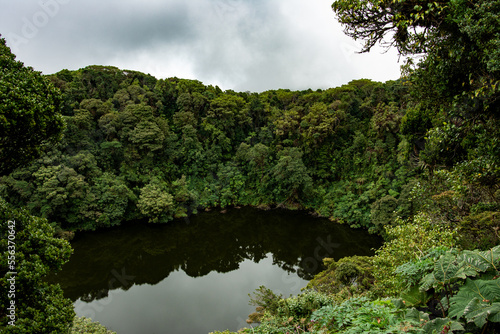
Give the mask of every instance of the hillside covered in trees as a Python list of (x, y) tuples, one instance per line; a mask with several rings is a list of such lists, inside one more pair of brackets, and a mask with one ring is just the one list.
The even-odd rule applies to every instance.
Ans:
[[(383, 235), (386, 241), (373, 257), (354, 257), (325, 261), (325, 271), (310, 282), (311, 291), (293, 298), (283, 298), (262, 287), (252, 300), (259, 309), (250, 319), (261, 323), (252, 333), (312, 332), (325, 333), (400, 333), (499, 332), (500, 312), (500, 188), (500, 93), (499, 72), (500, 4), (499, 0), (461, 1), (336, 1), (332, 6), (348, 36), (365, 41), (363, 52), (384, 41), (407, 57), (400, 80), (383, 83), (360, 79), (336, 88), (313, 91), (272, 90), (259, 93), (227, 91), (193, 80), (175, 78), (159, 79), (143, 73), (106, 66), (91, 66), (75, 71), (63, 70), (47, 77), (22, 66), (1, 40), (0, 49), (0, 145), (1, 243), (7, 245), (8, 220), (19, 216), (19, 238), (26, 241), (17, 251), (33, 257), (22, 265), (42, 268), (25, 277), (20, 317), (28, 329), (34, 313), (40, 319), (54, 310), (65, 310), (39, 331), (64, 328), (72, 317), (71, 306), (56, 287), (49, 287), (42, 279), (47, 270), (58, 270), (70, 254), (69, 244), (53, 237), (55, 227), (60, 231), (96, 230), (139, 219), (161, 224), (207, 209), (246, 205), (307, 210), (335, 221)], [(0, 260), (1, 286), (7, 286), (7, 250)], [(32, 309), (32, 290), (50, 297)], [(0, 308), (0, 319), (5, 325), (7, 313)], [(5, 306), (9, 301), (2, 295), (0, 305)]]
[(395, 211), (406, 218), (413, 213), (408, 205), (409, 181), (415, 172), (408, 157), (414, 154), (414, 144), (407, 141), (400, 130), (407, 106), (408, 90), (403, 81), (380, 83), (364, 80), (354, 81), (341, 87), (320, 91), (291, 91), (283, 89), (259, 93), (224, 91), (194, 80), (172, 78), (159, 80), (149, 75), (110, 67), (91, 66), (74, 72), (64, 70), (47, 78), (62, 91), (65, 128), (62, 141), (46, 152), (41, 158), (1, 179), (0, 188), (3, 196), (19, 206), (27, 206), (33, 214), (60, 223), (65, 230), (85, 230), (116, 225), (126, 220), (147, 218), (152, 222), (164, 222), (188, 215), (200, 209), (236, 205), (258, 205), (308, 209), (356, 226), (371, 227), (376, 231), (383, 220)]

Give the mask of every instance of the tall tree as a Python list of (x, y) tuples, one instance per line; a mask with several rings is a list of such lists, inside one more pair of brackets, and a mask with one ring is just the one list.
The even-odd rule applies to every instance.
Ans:
[[(354, 1), (338, 0), (333, 3), (332, 7), (349, 36), (365, 41), (362, 52), (366, 52), (379, 42), (394, 46), (398, 49), (401, 55), (408, 56), (407, 62), (403, 68), (411, 90), (413, 104), (401, 122), (402, 133), (412, 140), (415, 149), (421, 150), (424, 137), (434, 136), (429, 142), (442, 143), (438, 145), (427, 145), (427, 153), (421, 156), (427, 165), (451, 164), (464, 160), (477, 145), (477, 132), (489, 123), (498, 123), (500, 100), (500, 0), (479, 0), (475, 1), (459, 0), (434, 1), (424, 0), (364, 0)], [(425, 133), (432, 127), (437, 128), (429, 134)], [(492, 158), (495, 164), (499, 162), (497, 158)]]
[(63, 121), (61, 116), (62, 100), (60, 92), (44, 77), (30, 67), (25, 67), (23, 63), (15, 60), (15, 56), (6, 45), (6, 40), (0, 37), (0, 174), (6, 174), (21, 165), (28, 162), (39, 155), (43, 147), (51, 144), (59, 139), (63, 128)]
[[(74, 311), (70, 300), (64, 298), (61, 287), (44, 282), (44, 277), (50, 272), (60, 270), (62, 265), (69, 259), (71, 248), (68, 242), (54, 237), (54, 230), (47, 220), (30, 215), (25, 209), (14, 209), (0, 197), (0, 291), (0, 332), (5, 333), (63, 333), (68, 331), (74, 316)], [(62, 104), (60, 92), (39, 73), (17, 61), (6, 45), (5, 40), (0, 38), (0, 174), (5, 174), (39, 156), (43, 147), (56, 141), (59, 137), (63, 128), (63, 121), (60, 115)], [(55, 195), (51, 193), (48, 197)]]
[[(442, 97), (451, 97), (465, 90), (481, 91), (486, 90), (495, 95), (492, 100), (497, 100), (498, 96), (497, 84), (500, 67), (500, 20), (498, 15), (500, 11), (500, 0), (480, 0), (476, 1), (458, 0), (433, 1), (427, 0), (362, 0), (354, 1), (338, 0), (333, 3), (332, 7), (345, 29), (347, 35), (364, 41), (364, 46), (361, 52), (367, 52), (378, 43), (396, 47), (401, 55), (408, 56), (422, 55), (417, 64), (421, 74), (426, 77), (428, 88), (433, 87), (433, 94), (438, 94)], [(424, 85), (424, 78), (419, 81)]]

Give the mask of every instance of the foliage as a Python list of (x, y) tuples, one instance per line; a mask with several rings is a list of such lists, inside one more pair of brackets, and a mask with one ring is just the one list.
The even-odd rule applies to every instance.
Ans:
[(464, 317), (467, 322), (474, 322), (475, 325), (480, 328), (484, 327), (488, 321), (493, 322), (500, 322), (500, 279), (492, 280), (475, 280), (467, 279), (465, 285), (459, 289), (458, 293), (450, 299), (451, 305), (449, 311), (450, 318), (459, 318)]
[(458, 225), (460, 237), (459, 243), (463, 249), (487, 249), (499, 244), (500, 240), (499, 229), (500, 231), (500, 212), (496, 211), (487, 211), (477, 214), (472, 214), (464, 218)]
[(63, 126), (63, 121), (60, 114), (62, 106), (62, 100), (60, 92), (43, 76), (29, 67), (25, 67), (23, 63), (15, 60), (15, 56), (6, 45), (5, 39), (0, 38), (0, 173), (5, 174), (39, 156), (43, 150), (56, 142), (60, 137)]
[(259, 288), (254, 291), (254, 296), (250, 298), (250, 305), (257, 306), (256, 313), (250, 316), (250, 320), (254, 322), (259, 322), (261, 319), (265, 311), (275, 314), (278, 310), (280, 300), (282, 300), (282, 295), (276, 295), (273, 291), (269, 289), (264, 286), (260, 286)]
[(302, 160), (302, 152), (296, 148), (286, 148), (282, 151), (278, 152), (276, 165), (271, 170), (271, 174), (276, 182), (275, 195), (278, 200), (285, 202), (289, 201), (296, 202), (301, 196), (303, 192), (305, 196), (309, 190), (310, 192), (311, 183), (311, 179), (307, 172), (307, 169)]
[(107, 329), (102, 325), (98, 322), (94, 322), (89, 318), (75, 316), (73, 320), (73, 324), (70, 330), (70, 334), (83, 334), (87, 333), (100, 334), (115, 334), (117, 333)]
[[(33, 214), (55, 221), (66, 230), (89, 230), (116, 225), (127, 220), (147, 218), (152, 222), (165, 222), (208, 207), (225, 207), (233, 205), (260, 205), (310, 209), (346, 222), (355, 227), (371, 227), (373, 232), (382, 231), (388, 210), (409, 207), (399, 196), (411, 174), (408, 164), (398, 162), (397, 154), (402, 138), (399, 134), (399, 123), (403, 114), (406, 89), (401, 82), (376, 83), (369, 80), (356, 80), (342, 87), (325, 90), (294, 92), (287, 90), (275, 90), (259, 93), (222, 92), (218, 87), (206, 86), (199, 81), (174, 78), (158, 80), (142, 73), (103, 66), (90, 66), (76, 71), (64, 70), (47, 78), (62, 91), (66, 127), (62, 141), (41, 158), (0, 178), (0, 193), (13, 204), (20, 207), (27, 204)], [(372, 203), (390, 195), (397, 201), (388, 206), (371, 214)], [(174, 184), (184, 178), (182, 187)]]
[(310, 318), (314, 311), (331, 303), (333, 299), (326, 295), (315, 291), (306, 291), (301, 294), (287, 298), (276, 295), (270, 290), (262, 286), (254, 292), (254, 297), (250, 299), (250, 303), (257, 306), (256, 313), (251, 314), (247, 322), (251, 323), (256, 322), (262, 322), (256, 329), (252, 329), (252, 332), (263, 333), (277, 333), (281, 331), (304, 332), (308, 327)]
[[(45, 219), (35, 217), (31, 215), (24, 209), (18, 210), (13, 208), (0, 198), (0, 242), (2, 253), (0, 260), (0, 285), (5, 292), (9, 291), (13, 293), (1, 293), (0, 298), (0, 327), (4, 333), (61, 333), (67, 331), (74, 316), (73, 306), (69, 299), (64, 298), (60, 287), (46, 283), (43, 278), (50, 272), (57, 272), (68, 259), (72, 251), (68, 242), (54, 237), (54, 230)], [(12, 300), (15, 304), (15, 319), (7, 317), (8, 307), (12, 307)], [(14, 235), (15, 249), (8, 247), (9, 235)], [(8, 322), (14, 320), (15, 326), (9, 326)], [(11, 284), (13, 278), (15, 282), (13, 291)], [(13, 270), (16, 274), (12, 274)]]
[(371, 210), (370, 214), (371, 220), (374, 225), (386, 225), (393, 224), (395, 220), (395, 215), (398, 205), (397, 201), (393, 196), (387, 195), (378, 200), (371, 205)]
[(173, 208), (173, 196), (166, 191), (166, 186), (157, 180), (154, 180), (141, 189), (139, 200), (137, 203), (138, 208), (142, 214), (149, 218), (149, 222), (165, 222), (171, 219)]
[(455, 246), (457, 236), (456, 231), (444, 226), (433, 224), (424, 214), (420, 214), (415, 217), (413, 222), (399, 222), (396, 227), (386, 227), (387, 240), (381, 248), (377, 250), (373, 260), (375, 284), (374, 289), (375, 293), (385, 296), (398, 296), (403, 290), (404, 282), (395, 275), (396, 268), (408, 262), (422, 259), (423, 262), (428, 251), (434, 247), (440, 247), (451, 248)]
[[(226, 91), (191, 80), (172, 78), (158, 80), (150, 75), (103, 66), (91, 66), (75, 71), (65, 70), (45, 78), (17, 63), (2, 39), (2, 69), (21, 69), (0, 83), (8, 88), (24, 77), (21, 94), (14, 102), (49, 118), (33, 124), (47, 127), (29, 135), (33, 139), (39, 131), (47, 134), (38, 142), (14, 143), (15, 163), (6, 162), (0, 182), (0, 194), (17, 207), (27, 205), (31, 213), (58, 222), (62, 227), (73, 230), (112, 226), (126, 220), (145, 218), (152, 222), (166, 222), (204, 208), (237, 205), (274, 206), (308, 209), (341, 222), (382, 234), (387, 241), (373, 258), (353, 257), (330, 262), (327, 269), (310, 283), (317, 290), (286, 299), (261, 286), (252, 301), (259, 307), (251, 319), (262, 324), (243, 332), (263, 333), (338, 332), (427, 332), (474, 331), (490, 329), (499, 321), (498, 278), (498, 251), (500, 199), (498, 188), (500, 178), (499, 73), (500, 1), (335, 0), (332, 6), (349, 37), (364, 40), (363, 53), (379, 42), (397, 48), (400, 54), (407, 57), (401, 80), (380, 83), (358, 79), (340, 87), (314, 91), (272, 90), (260, 93)], [(55, 115), (62, 109), (66, 126), (61, 144), (51, 146), (43, 157), (15, 170), (26, 158), (32, 159), (51, 138), (56, 138), (63, 122)], [(36, 92), (50, 99), (33, 106), (28, 100)], [(15, 113), (4, 118), (5, 125), (17, 117)], [(409, 307), (425, 308), (431, 315)], [(53, 85), (62, 91), (62, 101)]]
[(386, 299), (371, 301), (366, 298), (363, 297), (359, 298), (352, 298), (339, 305), (329, 306), (324, 307), (314, 312), (311, 318), (314, 328), (323, 333), (329, 332), (348, 333), (422, 333), (421, 326), (424, 322), (429, 320), (428, 315), (413, 309), (399, 308), (400, 303)]
[[(406, 287), (408, 292), (402, 295), (406, 302), (416, 306), (429, 306), (432, 312), (444, 318), (458, 319), (465, 318), (467, 323), (472, 322), (479, 328), (485, 328), (487, 322), (500, 322), (498, 297), (500, 293), (500, 282), (498, 278), (500, 259), (500, 245), (487, 251), (467, 250), (460, 252), (453, 250), (434, 249), (421, 259), (406, 264), (398, 268), (399, 278), (411, 277)], [(419, 289), (421, 298), (415, 298), (418, 294), (416, 289)], [(434, 312), (433, 307), (428, 305), (438, 305)]]
[[(463, 330), (464, 328), (459, 322), (449, 319), (441, 319), (430, 320), (429, 314), (413, 308), (407, 308), (401, 299), (381, 299), (371, 300), (366, 297), (356, 297), (350, 298), (340, 303), (336, 303), (324, 296), (317, 295), (311, 300), (325, 300), (325, 304), (308, 313), (304, 313), (302, 308), (288, 308), (286, 313), (272, 312), (263, 311), (260, 326), (253, 328), (246, 328), (239, 331), (245, 333), (301, 333), (305, 332), (322, 333), (435, 333), (447, 328), (451, 330)], [(300, 304), (301, 299), (307, 300), (309, 298), (298, 296), (279, 300), (283, 304)], [(309, 293), (305, 293), (309, 297), (313, 297)]]
[(447, 7), (444, 3), (427, 1), (417, 3), (410, 1), (377, 1), (363, 0), (352, 3), (340, 0), (333, 3), (332, 8), (337, 13), (339, 20), (345, 27), (346, 34), (355, 39), (362, 39), (366, 42), (362, 50), (367, 53), (376, 43), (384, 41), (385, 36), (393, 34), (392, 41), (386, 43), (396, 46), (399, 52), (403, 54), (410, 53), (417, 53), (427, 49), (430, 38), (449, 12)]
[(307, 287), (332, 296), (337, 300), (343, 300), (355, 296), (359, 296), (365, 294), (372, 286), (374, 282), (372, 262), (370, 257), (353, 256), (351, 257), (345, 257), (337, 261), (330, 259), (323, 260), (327, 268), (309, 281)]
[[(293, 317), (286, 319), (270, 316), (264, 319), (262, 332), (392, 332), (447, 333), (457, 331), (498, 333), (500, 320), (498, 270), (499, 156), (498, 104), (500, 100), (498, 42), (500, 37), (499, 0), (459, 1), (361, 0), (357, 1), (336, 0), (332, 6), (347, 35), (365, 42), (361, 52), (367, 52), (378, 43), (396, 47), (400, 54), (407, 57), (401, 81), (409, 94), (397, 101), (368, 100), (361, 93), (344, 109), (345, 96), (359, 89), (365, 93), (375, 87), (361, 82), (354, 82), (333, 92), (338, 98), (330, 104), (316, 104), (313, 110), (325, 120), (323, 124), (305, 114), (305, 107), (291, 102), (301, 97), (295, 93), (283, 90), (266, 96), (271, 102), (271, 115), (276, 134), (284, 147), (304, 143), (304, 161), (315, 183), (322, 180), (314, 190), (324, 198), (317, 211), (356, 226), (366, 226), (385, 235), (387, 241), (371, 260), (374, 285), (370, 291), (372, 297), (401, 296), (404, 301), (372, 300), (355, 297), (338, 304), (330, 304), (314, 312), (315, 327), (298, 326)], [(324, 291), (336, 293), (339, 283), (359, 275), (361, 271), (358, 262), (347, 258), (345, 263), (337, 262), (315, 278), (315, 283), (324, 282), (333, 283)], [(392, 159), (408, 164), (398, 179)], [(346, 110), (338, 120), (330, 119), (329, 108)], [(432, 314), (406, 308), (402, 305), (425, 308)], [(486, 251), (458, 250), (457, 245), (467, 248), (491, 249)], [(370, 126), (354, 131), (351, 123)], [(332, 148), (320, 147), (331, 136)], [(324, 160), (333, 164), (325, 173)]]

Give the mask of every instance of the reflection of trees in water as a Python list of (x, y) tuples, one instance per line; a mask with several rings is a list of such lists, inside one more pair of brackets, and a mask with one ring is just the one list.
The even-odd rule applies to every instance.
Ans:
[(98, 290), (93, 290), (80, 296), (80, 299), (85, 302), (92, 302), (93, 300), (97, 300), (99, 299), (108, 297), (109, 290), (107, 289), (102, 289)]
[[(134, 284), (155, 284), (168, 277), (171, 272), (182, 270), (191, 277), (200, 277), (212, 272), (225, 273), (237, 269), (242, 261), (247, 260), (258, 262), (271, 252), (273, 259), (273, 263), (289, 273), (297, 273), (301, 278), (309, 279), (320, 270), (322, 257), (332, 257), (336, 259), (350, 255), (371, 255), (371, 248), (379, 246), (381, 240), (362, 231), (351, 230), (345, 226), (336, 225), (325, 219), (317, 219), (302, 213), (283, 211), (278, 210), (265, 212), (249, 208), (238, 210), (234, 209), (223, 215), (217, 212), (202, 213), (191, 218), (188, 222), (178, 221), (163, 225), (149, 225), (139, 224), (124, 226), (116, 229), (98, 232), (85, 233), (77, 237), (73, 244), (75, 252), (61, 272), (50, 280), (60, 283), (67, 296), (73, 300), (80, 298), (85, 302), (106, 297), (109, 290), (118, 288), (127, 289)], [(127, 280), (121, 279), (115, 274), (122, 269)], [(331, 245), (325, 245), (325, 240), (337, 247), (333, 250)]]

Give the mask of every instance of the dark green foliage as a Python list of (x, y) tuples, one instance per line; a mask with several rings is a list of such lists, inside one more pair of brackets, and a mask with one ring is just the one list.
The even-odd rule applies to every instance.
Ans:
[[(57, 272), (68, 259), (72, 251), (68, 242), (54, 237), (54, 230), (45, 219), (32, 216), (24, 209), (18, 210), (13, 208), (0, 198), (0, 244), (2, 254), (0, 258), (0, 286), (3, 293), (0, 296), (0, 328), (3, 333), (65, 333), (69, 328), (74, 316), (73, 306), (70, 300), (64, 298), (60, 287), (44, 282), (44, 277), (49, 273)], [(15, 303), (15, 326), (7, 326), (8, 322), (14, 319), (7, 318), (7, 309), (13, 299)], [(15, 278), (15, 290), (13, 298), (8, 297), (7, 291), (11, 291), (9, 279)], [(10, 274), (9, 263), (14, 253), (16, 274)], [(12, 240), (15, 244), (15, 251), (8, 247), (8, 240)], [(14, 239), (7, 239), (10, 234), (14, 235)], [(9, 226), (9, 221), (16, 222)]]
[[(194, 212), (200, 208), (237, 205), (267, 205), (291, 208), (308, 208), (345, 221), (354, 226), (372, 227), (371, 206), (386, 195), (396, 199), (395, 211), (408, 204), (397, 199), (410, 173), (407, 164), (400, 165), (397, 160), (398, 146), (402, 139), (399, 134), (399, 123), (405, 110), (399, 103), (405, 99), (406, 89), (398, 82), (378, 83), (367, 80), (358, 80), (336, 89), (296, 92), (285, 90), (268, 91), (259, 94), (223, 92), (217, 87), (207, 86), (198, 81), (173, 78), (161, 80), (134, 71), (123, 71), (113, 67), (92, 66), (76, 71), (64, 70), (48, 77), (63, 93), (66, 128), (62, 142), (44, 157), (2, 179), (0, 190), (15, 205), (27, 204), (33, 213), (56, 221), (67, 229), (91, 229), (115, 225), (124, 220), (144, 217), (156, 222), (162, 222)], [(383, 220), (380, 210), (372, 216)], [(174, 185), (181, 178), (183, 186)]]
[(460, 232), (460, 246), (464, 249), (488, 249), (500, 243), (500, 213), (497, 206), (495, 207), (496, 211), (487, 211), (475, 214), (472, 214), (463, 219), (458, 225)]
[[(309, 331), (359, 333), (476, 331), (497, 330), (500, 317), (498, 250), (500, 202), (500, 131), (499, 121), (500, 81), (500, 0), (415, 1), (337, 0), (332, 6), (348, 35), (364, 40), (363, 52), (389, 37), (388, 44), (396, 47), (402, 56), (422, 55), (405, 61), (402, 80), (381, 84), (365, 79), (327, 90), (294, 92), (284, 88), (258, 93), (223, 92), (217, 87), (207, 86), (196, 80), (172, 78), (159, 80), (147, 74), (103, 66), (92, 66), (76, 71), (65, 70), (45, 78), (15, 60), (2, 39), (0, 46), (0, 126), (1, 174), (0, 194), (17, 207), (26, 205), (32, 213), (56, 221), (64, 228), (75, 230), (114, 226), (126, 220), (145, 218), (154, 223), (183, 217), (202, 208), (238, 205), (256, 205), (309, 209), (336, 220), (384, 234), (388, 240), (374, 258), (354, 257), (333, 261), (310, 283), (316, 290), (286, 300), (261, 286), (253, 302), (260, 307), (252, 319), (264, 322), (253, 332), (274, 333)], [(25, 317), (40, 320), (54, 303), (61, 311), (46, 324), (54, 331), (67, 328), (69, 313), (56, 288), (43, 285), (37, 292), (38, 313), (28, 308)], [(22, 211), (23, 220), (40, 222), (42, 240), (53, 243), (45, 224)], [(38, 287), (45, 263), (39, 264), (26, 291)], [(357, 297), (371, 294), (399, 296), (404, 300), (370, 300)], [(51, 252), (49, 260), (59, 267), (66, 255)], [(55, 145), (63, 125), (58, 112), (63, 111), (66, 126), (61, 144)], [(403, 306), (425, 307), (436, 319), (430, 320), (429, 315)], [(451, 249), (457, 243), (464, 248), (490, 249), (484, 252)], [(38, 156), (43, 147), (46, 154), (29, 165), (16, 168)], [(46, 328), (34, 328), (33, 332), (47, 332)]]
[(373, 266), (369, 257), (355, 256), (343, 258), (337, 261), (330, 259), (324, 259), (327, 269), (314, 277), (308, 284), (308, 288), (331, 295), (335, 295), (337, 299), (341, 300), (349, 297), (362, 295), (368, 291), (372, 286), (374, 282), (373, 273)]
[[(385, 83), (385, 94), (380, 94), (381, 86), (361, 80), (340, 88), (325, 91), (323, 96), (336, 97), (326, 102), (311, 94), (307, 96), (309, 105), (292, 103), (302, 97), (284, 89), (265, 96), (271, 105), (271, 117), (276, 135), (284, 146), (303, 147), (303, 160), (316, 186), (315, 191), (323, 200), (318, 206), (321, 213), (381, 232), (381, 227), (385, 227), (389, 239), (373, 259), (374, 293), (380, 295), (401, 295), (405, 301), (371, 301), (352, 298), (342, 303), (328, 305), (313, 313), (314, 326), (288, 327), (294, 320), (271, 317), (265, 320), (262, 332), (292, 332), (309, 331), (345, 333), (447, 333), (459, 331), (474, 333), (498, 333), (500, 318), (498, 255), (498, 232), (500, 156), (499, 146), (499, 76), (500, 0), (460, 1), (389, 1), (367, 0), (352, 1), (336, 0), (332, 7), (348, 35), (365, 43), (361, 52), (367, 52), (378, 43), (395, 46), (402, 56), (409, 56), (403, 68), (404, 79), (398, 81), (406, 90)], [(329, 268), (314, 279), (330, 289), (360, 274), (359, 266), (351, 261)], [(457, 243), (464, 248), (492, 249), (483, 252), (451, 249)], [(408, 306), (425, 307), (432, 315), (403, 307), (403, 302)], [(345, 111), (338, 123), (330, 110)], [(330, 147), (321, 144), (330, 140)], [(404, 223), (398, 216), (409, 219)], [(307, 116), (307, 108), (314, 113)], [(401, 169), (395, 166), (405, 164)]]
[(272, 313), (276, 313), (280, 305), (280, 301), (284, 297), (281, 295), (276, 295), (273, 291), (269, 289), (264, 286), (260, 286), (254, 293), (253, 298), (249, 293), (250, 301), (250, 305), (256, 306), (256, 314), (252, 314), (251, 320), (254, 322), (259, 322), (261, 319), (265, 311)]
[[(430, 306), (430, 310), (444, 318), (447, 317), (458, 320), (465, 319), (467, 323), (473, 323), (479, 328), (485, 328), (488, 322), (496, 323), (500, 321), (500, 279), (498, 278), (500, 261), (500, 245), (486, 251), (472, 251), (466, 250), (461, 252), (450, 250), (443, 253), (443, 249), (432, 249), (428, 254), (417, 261), (409, 262), (399, 267), (397, 272), (403, 280), (407, 281), (407, 292), (401, 295), (408, 305), (421, 306), (425, 305)], [(450, 319), (442, 319), (443, 324)]]
[(373, 224), (378, 225), (382, 225), (391, 224), (395, 222), (396, 216), (396, 211), (398, 207), (398, 202), (393, 196), (387, 195), (378, 200), (371, 205), (371, 212), (370, 217)]
[(0, 37), (0, 174), (5, 174), (39, 156), (44, 148), (54, 144), (60, 137), (63, 126), (63, 121), (60, 114), (63, 102), (60, 92), (44, 77), (30, 67), (25, 67), (23, 63), (15, 60), (15, 56), (11, 52), (4, 39)]

